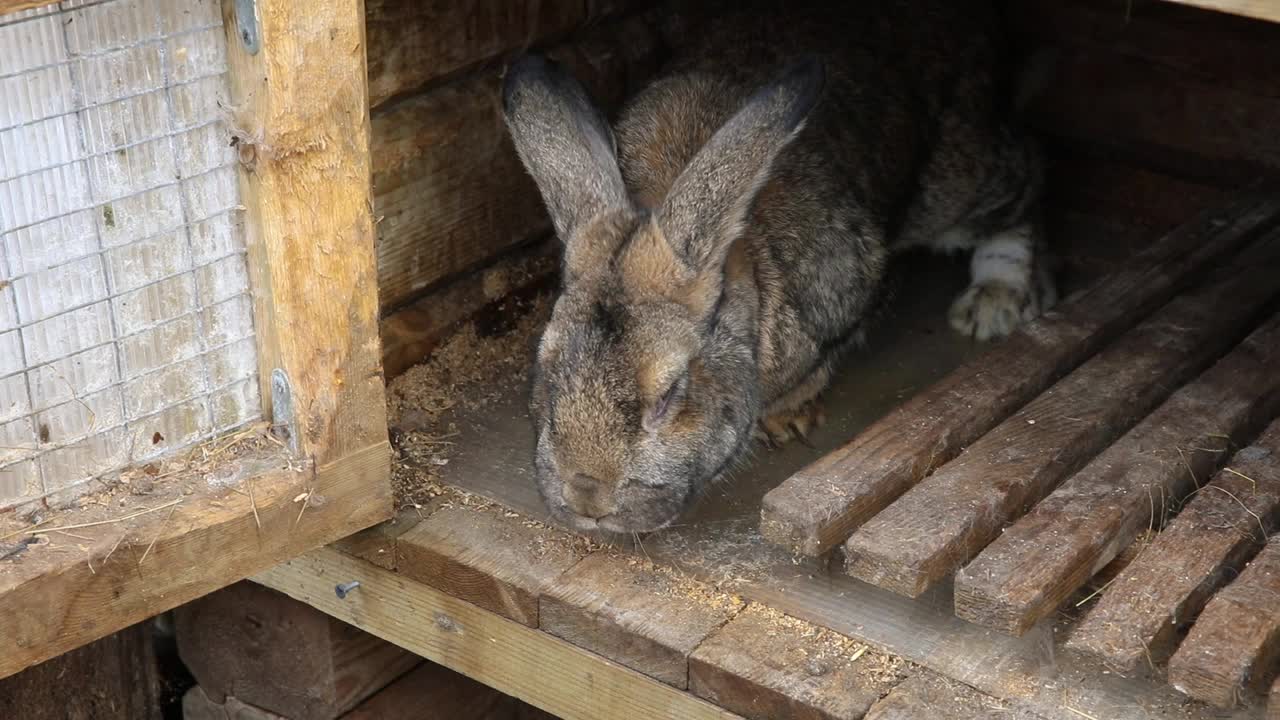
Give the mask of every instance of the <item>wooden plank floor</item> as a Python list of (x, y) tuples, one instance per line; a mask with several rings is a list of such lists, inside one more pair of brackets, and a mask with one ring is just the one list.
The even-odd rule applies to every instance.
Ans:
[[(934, 673), (979, 694), (974, 716), (1031, 717), (1044, 720), (1259, 717), (1263, 705), (1192, 701), (1161, 677), (1103, 672), (1095, 657), (1067, 646), (1078, 615), (1109, 596), (1085, 597), (1084, 611), (1074, 609), (1090, 575), (1114, 555), (1140, 569), (1148, 554), (1111, 547), (1082, 562), (1087, 568), (1013, 634), (957, 618), (949, 568), (912, 599), (841, 572), (841, 560), (764, 541), (759, 512), (765, 493), (988, 348), (956, 337), (945, 325), (945, 307), (965, 283), (963, 261), (907, 260), (924, 292), (903, 293), (895, 311), (827, 392), (829, 423), (813, 435), (813, 448), (794, 445), (759, 454), (750, 470), (713, 489), (682, 523), (630, 544), (578, 536), (549, 524), (532, 475), (524, 382), (500, 383), (479, 402), (461, 402), (440, 420), (449, 450), (429, 464), (431, 478), (444, 486), (416, 496), (396, 523), (342, 543), (347, 552), (314, 552), (259, 579), (379, 635), (565, 717), (619, 717), (620, 708), (656, 717), (714, 716), (899, 717), (947, 692), (923, 679), (895, 688), (909, 673)], [(1246, 223), (1237, 214), (1210, 220), (1214, 228), (1259, 225), (1220, 251), (1228, 259), (1243, 245), (1261, 243), (1263, 253), (1224, 277), (1199, 271), (1200, 258), (1179, 271), (1212, 302), (1249, 296), (1253, 309), (1230, 323), (1179, 324), (1157, 313), (1148, 324), (1178, 341), (1169, 347), (1184, 365), (1107, 432), (1117, 438), (1170, 395), (1168, 415), (1197, 409), (1175, 392), (1224, 355), (1227, 370), (1270, 365), (1270, 330), (1258, 331), (1266, 346), (1239, 345), (1275, 308), (1263, 261), (1275, 261), (1263, 231), (1275, 212), (1270, 200)], [(1130, 208), (1093, 216), (1084, 213), (1059, 213), (1056, 227), (1077, 268), (1113, 266), (1116, 243), (1140, 244), (1124, 234)], [(1235, 442), (1248, 442), (1275, 412), (1270, 382), (1261, 382), (1257, 393), (1243, 392), (1217, 416)], [(1258, 482), (1256, 498), (1218, 475), (1214, 481), (1260, 515), (1276, 506), (1268, 485)], [(1029, 497), (1042, 497), (1104, 449), (1093, 443)], [(1234, 466), (1225, 444), (1188, 464), (1202, 480), (1223, 463)], [(1242, 565), (1260, 542), (1231, 543), (1223, 536), (1221, 554)], [(342, 602), (333, 595), (333, 583), (352, 578), (368, 584)], [(1221, 510), (1224, 492), (1193, 495), (1185, 513), (1213, 500)], [(1125, 568), (1108, 566), (1102, 575), (1126, 583)], [(1098, 278), (1079, 272), (1066, 293)], [(1151, 237), (1152, 225), (1134, 222), (1134, 231)], [(889, 666), (888, 678), (867, 671)]]

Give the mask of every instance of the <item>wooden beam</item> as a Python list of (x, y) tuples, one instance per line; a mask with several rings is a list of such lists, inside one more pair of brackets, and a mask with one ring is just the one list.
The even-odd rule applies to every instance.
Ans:
[(397, 570), (405, 576), (430, 585), (451, 595), (530, 627), (539, 627), (539, 599), (556, 584), (558, 578), (586, 554), (586, 543), (579, 538), (517, 517), (508, 517), (501, 508), (483, 509), (452, 507), (437, 510), (397, 540)]
[[(91, 515), (83, 508), (49, 516), (47, 524), (27, 532), (51, 534), (49, 543), (28, 549), (20, 562), (6, 562), (0, 568), (0, 633), (6, 651), (0, 654), (1, 678), (192, 600), (298, 554), (377, 523), (390, 515), (391, 495), (387, 480), (389, 448), (384, 442), (320, 468), (292, 469), (298, 462), (279, 453), (235, 460), (245, 467), (272, 468), (253, 472), (236, 484), (211, 486), (202, 471), (182, 483), (172, 478), (156, 487), (174, 487), (172, 494), (157, 493), (146, 498), (144, 507), (128, 512), (107, 495), (110, 507)], [(56, 528), (81, 524), (84, 517), (101, 518), (95, 526), (67, 530), (85, 541), (55, 533)]]
[(98, 718), (128, 718), (132, 720), (162, 720), (161, 684), (151, 624), (139, 624), (126, 628), (17, 674), (0, 680), (0, 716), (27, 720), (94, 720)]
[(1052, 613), (1147, 528), (1160, 523), (1153, 497), (1169, 503), (1185, 496), (1225, 460), (1231, 447), (1248, 442), (1280, 408), (1280, 315), (1274, 316), (1200, 377), (1177, 391), (1172, 397), (1009, 528), (956, 576), (955, 607), (957, 615), (971, 622), (1019, 635)]
[(180, 657), (211, 701), (221, 703), (230, 695), (237, 700), (284, 717), (335, 720), (421, 662), (416, 656), (284, 595), (250, 582), (240, 582), (180, 607), (175, 613), (175, 627)]
[(721, 592), (670, 569), (652, 565), (634, 557), (601, 552), (587, 557), (563, 576), (541, 597), (539, 626), (545, 631), (680, 689), (688, 687), (689, 655), (710, 633), (733, 617), (744, 606), (741, 599)]
[[(453, 279), (480, 268), (519, 245), (552, 234), (540, 194), (515, 153), (501, 115), (500, 87), (502, 66), (495, 66), (378, 109), (373, 116), (373, 178), (378, 237), (379, 290), (384, 313), (396, 310)], [(610, 113), (618, 108), (627, 94), (650, 76), (660, 58), (656, 34), (640, 17), (592, 28), (589, 34), (548, 50), (580, 79), (598, 104)]]
[(1208, 9), (1271, 22), (1280, 23), (1280, 6), (1272, 0), (1164, 0), (1169, 2)]
[(20, 11), (52, 5), (56, 4), (57, 0), (0, 0), (0, 16)]
[[(272, 419), (287, 432), (295, 451), (322, 466), (387, 440), (384, 388), (378, 334), (378, 297), (370, 184), (369, 125), (366, 84), (363, 0), (321, 0), (303, 5), (285, 0), (259, 0), (254, 4), (260, 49), (254, 55), (247, 51), (236, 20), (236, 0), (223, 0), (235, 132), (241, 159), (239, 173), (254, 303), (262, 395), (268, 411), (285, 414)], [(273, 392), (272, 375), (278, 369), (287, 377), (288, 392)]]
[[(568, 720), (595, 720), (612, 717), (627, 717), (681, 720), (729, 719), (737, 717), (692, 696), (542, 632), (504, 618), (425, 585), (330, 549), (318, 549), (262, 573), (254, 579), (415, 653)], [(362, 582), (360, 590), (341, 600), (333, 592), (335, 577)]]
[(951, 374), (860, 433), (855, 439), (792, 476), (764, 497), (760, 528), (766, 539), (801, 555), (814, 556), (827, 552), (935, 468), (956, 456), (960, 451), (1150, 311), (1158, 307), (1198, 276), (1213, 259), (1235, 250), (1275, 222), (1280, 201), (1275, 192), (1263, 191), (1219, 209), (1209, 211), (1148, 247), (1123, 268)]
[[(1066, 647), (1119, 674), (1136, 674), (1168, 658), (1178, 641), (1178, 632), (1201, 611), (1214, 592), (1232, 577), (1261, 543), (1263, 533), (1271, 533), (1280, 521), (1280, 421), (1275, 422), (1250, 446), (1236, 453), (1226, 468), (1217, 473), (1210, 484), (1196, 493), (1181, 511), (1106, 589), (1090, 612), (1076, 626)], [(1159, 498), (1151, 498), (1155, 513), (1163, 510)]]
[(1169, 681), (1177, 690), (1205, 703), (1224, 708), (1236, 707), (1248, 698), (1266, 693), (1280, 668), (1280, 538), (1273, 538), (1244, 569), (1239, 576), (1210, 601), (1169, 663)]
[[(1279, 231), (1261, 240), (1203, 284), (1169, 303), (985, 435), (856, 531), (844, 545), (847, 572), (862, 580), (914, 598), (959, 568), (998, 536), (1003, 526), (1019, 517), (1119, 435), (1141, 419), (1174, 390), (1239, 341), (1280, 294), (1280, 235)], [(991, 371), (999, 375), (1003, 369), (992, 365)]]
[(889, 658), (851, 639), (759, 605), (751, 605), (706, 639), (689, 658), (689, 685), (692, 693), (752, 720), (859, 720), (882, 695), (895, 685), (898, 679), (883, 663)]

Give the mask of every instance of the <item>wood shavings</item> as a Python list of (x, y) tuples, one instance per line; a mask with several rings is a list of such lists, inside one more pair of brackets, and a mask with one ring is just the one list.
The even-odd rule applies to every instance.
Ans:
[(525, 303), (510, 300), (496, 312), (514, 323), (502, 332), (487, 332), (480, 320), (463, 325), (439, 345), (429, 358), (395, 378), (387, 388), (388, 419), (397, 456), (392, 479), (397, 508), (420, 507), (435, 504), (477, 506), (478, 501), (464, 492), (445, 489), (440, 482), (439, 470), (448, 464), (455, 449), (452, 438), (458, 437), (457, 411), (474, 411), (489, 407), (517, 386), (527, 382), (535, 341), (550, 314), (551, 297), (544, 293)]

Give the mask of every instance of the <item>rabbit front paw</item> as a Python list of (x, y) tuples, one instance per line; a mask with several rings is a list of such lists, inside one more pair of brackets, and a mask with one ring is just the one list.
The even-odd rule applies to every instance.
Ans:
[(820, 399), (812, 399), (793, 409), (778, 411), (761, 419), (755, 431), (755, 438), (772, 448), (778, 448), (794, 439), (809, 447), (808, 436), (825, 422), (825, 413)]
[(956, 331), (981, 341), (1005, 337), (1011, 333), (1020, 323), (1034, 319), (1040, 312), (1034, 293), (1028, 289), (1015, 287), (1001, 281), (992, 279), (969, 286), (953, 303), (949, 312), (949, 322)]

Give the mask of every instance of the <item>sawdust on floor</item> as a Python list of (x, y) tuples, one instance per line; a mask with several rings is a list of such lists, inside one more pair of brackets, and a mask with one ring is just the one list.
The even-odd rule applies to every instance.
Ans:
[(458, 432), (457, 412), (483, 410), (528, 381), (534, 345), (552, 307), (550, 295), (543, 293), (527, 301), (512, 299), (496, 310), (513, 321), (509, 327), (493, 333), (484, 333), (474, 321), (463, 324), (423, 362), (392, 380), (387, 389), (388, 417), (392, 441), (397, 451), (393, 475), (393, 490), (398, 508), (429, 508), (447, 502), (481, 506), (490, 502), (441, 483), (439, 470), (450, 462)]

